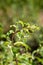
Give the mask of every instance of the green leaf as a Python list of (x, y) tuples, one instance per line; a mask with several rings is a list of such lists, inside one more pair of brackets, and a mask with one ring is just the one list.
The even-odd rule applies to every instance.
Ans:
[(14, 43), (14, 46), (24, 46), (26, 49), (27, 51), (29, 47), (30, 50), (30, 47), (26, 44), (22, 42), (18, 42)]

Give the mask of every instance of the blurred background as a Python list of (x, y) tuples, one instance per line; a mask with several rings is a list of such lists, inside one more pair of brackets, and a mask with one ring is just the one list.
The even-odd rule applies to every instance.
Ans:
[(0, 0), (0, 24), (4, 25), (3, 26), (4, 32), (7, 32), (9, 30), (9, 26), (12, 24), (13, 24), (18, 21), (20, 20), (25, 22), (29, 22), (36, 23), (36, 22), (41, 26), (43, 26), (43, 0)]

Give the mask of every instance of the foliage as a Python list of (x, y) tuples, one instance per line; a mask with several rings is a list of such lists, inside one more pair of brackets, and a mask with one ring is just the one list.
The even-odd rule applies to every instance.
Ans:
[[(10, 29), (5, 35), (2, 30), (3, 28), (0, 23), (0, 65), (43, 65), (43, 27), (41, 27), (37, 25), (28, 23), (29, 22), (18, 21), (17, 23), (16, 21), (14, 25), (10, 25)], [(31, 53), (31, 51), (32, 49), (30, 45), (28, 45), (32, 43), (33, 46), (33, 42), (31, 41), (32, 42), (28, 42), (28, 44), (26, 43), (29, 39), (29, 41), (34, 39), (34, 40), (35, 41), (36, 40), (33, 38), (37, 38), (36, 39), (37, 40), (39, 44), (38, 43), (39, 47), (37, 47), (37, 49), (32, 51)], [(35, 42), (34, 42), (34, 47), (36, 44)]]
[[(4, 16), (7, 19), (7, 22), (11, 21), (10, 22), (13, 22), (18, 20), (29, 21), (30, 22), (30, 21), (36, 21), (36, 17), (37, 17), (37, 12), (39, 12), (40, 11), (40, 9), (43, 9), (43, 0), (40, 1), (40, 0), (2, 0), (0, 1), (0, 10), (3, 10), (3, 13), (4, 13), (3, 15), (4, 15)], [(7, 9), (10, 9), (11, 12), (13, 10), (14, 13), (13, 13), (13, 17), (12, 17), (12, 15), (8, 15), (10, 13), (11, 14), (12, 12), (11, 13), (10, 12), (7, 14)], [(15, 18), (13, 19), (13, 18)], [(13, 21), (13, 20), (15, 20)], [(2, 21), (1, 22), (2, 22)]]
[[(43, 65), (43, 27), (40, 26), (36, 23), (37, 13), (40, 9), (43, 9), (43, 0), (39, 1), (41, 0), (0, 0), (0, 12), (1, 12), (0, 16), (1, 14), (0, 19), (0, 23), (1, 21), (0, 26), (0, 65)], [(4, 25), (5, 27), (5, 28), (7, 31), (7, 32), (4, 30)], [(9, 27), (10, 25), (10, 29)], [(7, 29), (8, 26), (8, 30)], [(21, 21), (22, 20), (24, 21)], [(14, 25), (11, 25), (12, 24)]]

